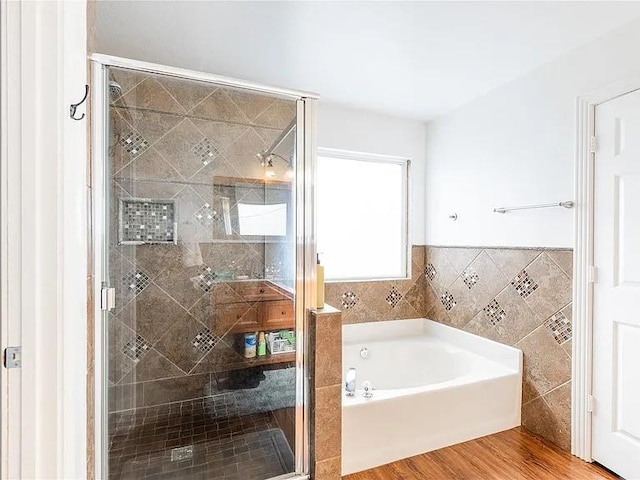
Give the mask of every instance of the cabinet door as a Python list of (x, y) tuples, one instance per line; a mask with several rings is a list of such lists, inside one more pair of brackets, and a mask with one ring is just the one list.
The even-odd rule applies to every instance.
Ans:
[(263, 316), (262, 326), (264, 330), (271, 330), (288, 329), (294, 327), (294, 305), (292, 300), (283, 300), (281, 301), (274, 301), (262, 302)]
[(222, 306), (220, 314), (220, 324), (230, 328), (232, 332), (255, 332), (261, 329), (259, 310), (258, 304), (246, 303), (235, 303)]

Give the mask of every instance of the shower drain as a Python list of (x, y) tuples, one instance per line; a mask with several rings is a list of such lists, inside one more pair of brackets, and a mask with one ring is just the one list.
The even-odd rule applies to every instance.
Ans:
[(171, 462), (177, 461), (181, 461), (191, 459), (193, 456), (193, 445), (175, 448), (171, 450)]

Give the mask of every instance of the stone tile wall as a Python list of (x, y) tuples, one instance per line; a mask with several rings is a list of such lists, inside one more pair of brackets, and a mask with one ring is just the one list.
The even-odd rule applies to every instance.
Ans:
[(524, 352), (524, 369), (522, 422), (525, 427), (566, 449), (570, 449), (572, 268), (572, 250), (561, 250), (426, 247), (425, 271), (427, 278), (426, 302), (430, 307), (426, 317), (520, 349)]
[[(109, 355), (110, 411), (202, 397), (211, 393), (219, 368), (242, 360), (234, 348), (233, 325), (218, 323), (214, 289), (227, 289), (227, 296), (234, 295), (232, 287), (226, 288), (220, 272), (261, 280), (275, 266), (265, 265), (265, 239), (240, 237), (235, 219), (229, 233), (222, 214), (224, 197), (228, 199), (232, 210), (239, 201), (261, 202), (268, 195), (272, 198), (290, 195), (290, 189), (283, 181), (264, 188), (264, 169), (255, 155), (272, 144), (295, 117), (295, 102), (196, 82), (120, 69), (110, 69), (110, 80), (119, 83), (121, 91), (111, 96), (109, 130), (110, 182), (109, 270), (112, 284), (116, 289), (116, 307), (109, 318)], [(153, 238), (171, 238), (175, 233), (178, 244), (120, 244), (119, 200), (152, 198), (173, 206), (177, 232), (168, 231)], [(274, 166), (279, 179), (285, 179), (286, 163), (275, 161)], [(229, 178), (243, 180), (247, 186), (228, 186)], [(159, 229), (172, 227), (172, 221), (155, 222)], [(282, 247), (275, 252), (288, 251), (291, 247)], [(239, 303), (245, 300), (236, 294)], [(293, 148), (291, 144), (279, 148)]]
[(315, 480), (337, 480), (341, 479), (342, 421), (342, 320), (340, 312), (326, 304), (324, 309), (312, 312), (309, 324), (311, 344), (309, 354), (310, 383), (311, 439), (312, 450), (311, 467), (311, 477)]

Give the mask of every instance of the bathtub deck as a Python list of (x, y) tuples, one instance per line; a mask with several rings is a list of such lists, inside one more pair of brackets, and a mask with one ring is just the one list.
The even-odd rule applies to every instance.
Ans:
[(409, 479), (413, 480), (430, 479), (445, 480), (449, 479), (462, 480), (492, 479), (499, 480), (569, 480), (618, 479), (618, 477), (598, 465), (585, 463), (572, 455), (520, 428), (510, 430), (431, 452), (399, 461), (373, 469), (345, 476), (342, 480), (386, 480)]

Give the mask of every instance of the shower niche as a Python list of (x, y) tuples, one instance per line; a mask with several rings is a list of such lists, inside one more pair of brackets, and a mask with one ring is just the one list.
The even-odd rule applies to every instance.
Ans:
[[(104, 175), (105, 201), (104, 284), (115, 291), (115, 307), (104, 314), (106, 415), (103, 467), (109, 479), (140, 478), (195, 478), (259, 480), (281, 475), (305, 473), (306, 453), (301, 448), (306, 430), (300, 412), (305, 400), (301, 386), (304, 365), (297, 360), (296, 337), (303, 334), (296, 281), (303, 273), (297, 241), (301, 230), (296, 214), (303, 206), (295, 204), (300, 172), (298, 157), (299, 104), (310, 100), (180, 77), (136, 69), (96, 64), (108, 92), (105, 104), (106, 137)], [(266, 346), (252, 349), (248, 344), (263, 339)]]

